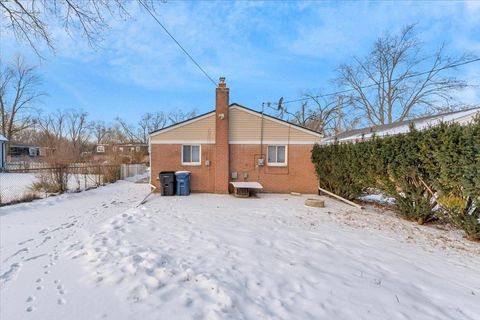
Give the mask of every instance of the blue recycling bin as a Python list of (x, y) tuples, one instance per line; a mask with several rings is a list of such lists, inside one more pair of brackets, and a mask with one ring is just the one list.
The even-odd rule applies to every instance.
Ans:
[(189, 171), (177, 171), (176, 173), (175, 171), (176, 181), (176, 194), (180, 196), (188, 196), (190, 193), (190, 182), (191, 172)]

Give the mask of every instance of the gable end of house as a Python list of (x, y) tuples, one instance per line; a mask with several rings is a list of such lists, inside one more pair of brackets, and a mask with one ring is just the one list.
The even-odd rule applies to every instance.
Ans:
[[(249, 144), (270, 143), (305, 144), (312, 144), (319, 141), (324, 135), (312, 130), (274, 117), (254, 110), (241, 105), (237, 103), (232, 103), (229, 106), (230, 119), (229, 138), (229, 144)], [(150, 133), (150, 140), (152, 144), (185, 143), (196, 143), (211, 144), (215, 143), (216, 137), (216, 133), (215, 111), (211, 111), (195, 117), (167, 127), (154, 131)]]

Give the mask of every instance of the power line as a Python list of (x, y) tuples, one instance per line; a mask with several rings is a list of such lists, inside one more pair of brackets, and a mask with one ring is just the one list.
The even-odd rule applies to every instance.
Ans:
[(162, 28), (179, 47), (189, 58), (198, 68), (216, 87), (218, 85), (217, 84), (200, 65), (175, 38), (166, 28), (153, 13), (144, 3), (143, 1), (139, 1), (139, 2), (147, 11)]
[[(480, 61), (480, 57), (475, 59), (473, 59), (461, 62), (451, 65), (440, 68), (422, 72), (416, 73), (399, 78), (393, 79), (390, 81), (396, 81), (398, 80), (411, 78), (439, 71), (464, 65)], [(342, 94), (357, 90), (355, 89), (347, 89), (315, 96), (301, 98), (285, 101), (282, 102), (282, 105), (291, 103), (298, 102), (324, 97)], [(365, 89), (373, 87), (379, 85), (376, 83), (368, 85), (359, 87), (359, 89)], [(385, 81), (382, 82), (385, 83)]]

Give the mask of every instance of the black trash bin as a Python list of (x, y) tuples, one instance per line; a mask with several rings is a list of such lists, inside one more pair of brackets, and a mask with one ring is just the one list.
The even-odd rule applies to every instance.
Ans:
[(159, 175), (161, 194), (163, 196), (174, 196), (175, 194), (176, 189), (175, 184), (176, 180), (175, 179), (175, 172), (173, 171), (161, 171)]

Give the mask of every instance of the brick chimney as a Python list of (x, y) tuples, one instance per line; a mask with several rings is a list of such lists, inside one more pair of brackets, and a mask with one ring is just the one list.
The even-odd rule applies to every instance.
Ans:
[(229, 88), (226, 87), (225, 78), (220, 76), (218, 87), (216, 89), (216, 125), (215, 164), (215, 193), (223, 194), (228, 193), (229, 185), (229, 122)]

